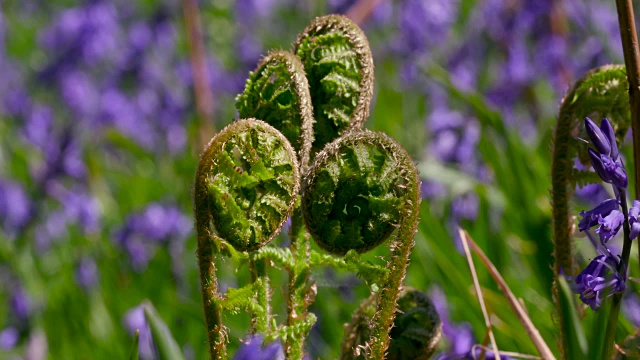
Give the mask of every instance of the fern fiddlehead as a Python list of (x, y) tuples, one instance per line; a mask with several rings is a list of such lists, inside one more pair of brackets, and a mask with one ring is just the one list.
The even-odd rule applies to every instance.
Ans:
[(390, 244), (391, 253), (387, 266), (388, 272), (383, 280), (376, 298), (376, 311), (371, 323), (371, 336), (366, 346), (369, 358), (383, 359), (389, 342), (389, 333), (395, 314), (397, 300), (406, 269), (418, 220), (419, 208), (419, 182), (414, 164), (406, 151), (386, 135), (365, 130), (346, 134), (329, 144), (319, 154), (303, 181), (301, 205), (306, 226), (312, 237), (319, 246), (330, 253), (343, 255), (350, 251), (365, 252), (382, 243), (396, 230), (396, 236)]
[[(397, 306), (399, 313), (394, 320), (394, 325), (390, 334), (391, 338), (386, 360), (427, 360), (434, 354), (442, 336), (442, 323), (434, 305), (424, 292), (404, 286), (400, 293)], [(375, 294), (363, 301), (359, 307), (354, 313), (350, 323), (345, 324), (345, 334), (342, 344), (342, 352), (340, 360), (359, 360), (364, 359), (365, 343), (370, 337), (370, 323), (375, 314)]]
[(308, 79), (315, 117), (313, 151), (318, 152), (328, 143), (350, 129), (359, 129), (369, 114), (369, 107), (373, 94), (374, 69), (370, 48), (366, 37), (360, 28), (348, 18), (338, 15), (329, 15), (317, 18), (299, 35), (295, 45), (295, 53), (301, 60)]
[(297, 152), (302, 171), (306, 170), (313, 136), (313, 113), (308, 83), (305, 75), (303, 66), (298, 58), (290, 52), (282, 51), (275, 51), (270, 53), (260, 61), (255, 71), (251, 73), (244, 91), (236, 99), (236, 107), (241, 118), (252, 118), (261, 119), (280, 131), (289, 141)]
[[(294, 150), (285, 137), (270, 125), (256, 119), (238, 120), (226, 127), (210, 141), (202, 155), (198, 168), (194, 193), (196, 227), (198, 243), (198, 256), (205, 315), (212, 358), (226, 359), (226, 332), (221, 320), (221, 312), (224, 306), (224, 296), (218, 292), (215, 273), (214, 256), (232, 251), (251, 252), (267, 244), (279, 231), (291, 212), (296, 201), (299, 187), (299, 169)], [(253, 278), (257, 284), (257, 302), (261, 310), (255, 321), (260, 330), (268, 329), (268, 297), (268, 277), (258, 274)]]

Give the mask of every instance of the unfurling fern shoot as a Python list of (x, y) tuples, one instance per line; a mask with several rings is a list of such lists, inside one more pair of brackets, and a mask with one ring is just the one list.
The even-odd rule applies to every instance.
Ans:
[[(194, 194), (195, 202), (196, 228), (198, 239), (198, 256), (205, 313), (209, 335), (211, 354), (213, 358), (226, 358), (226, 333), (221, 321), (221, 311), (224, 306), (224, 296), (218, 292), (213, 257), (217, 254), (238, 251), (244, 252), (253, 251), (267, 244), (279, 231), (293, 209), (298, 194), (299, 182), (298, 164), (294, 150), (285, 137), (270, 125), (254, 119), (236, 121), (228, 126), (212, 139), (202, 155), (198, 169)], [(268, 329), (268, 277), (259, 275), (253, 280), (259, 282), (257, 293), (260, 316), (257, 320), (257, 330), (263, 332)]]
[(386, 135), (365, 130), (344, 135), (326, 147), (317, 157), (303, 183), (302, 206), (305, 222), (312, 237), (321, 248), (333, 254), (343, 255), (350, 251), (363, 252), (370, 250), (383, 242), (396, 230), (396, 236), (390, 244), (391, 254), (387, 264), (388, 273), (380, 285), (380, 291), (377, 295), (375, 315), (372, 320), (371, 336), (367, 344), (368, 357), (382, 360), (389, 343), (389, 333), (395, 314), (397, 300), (405, 273), (418, 221), (420, 199), (417, 172), (410, 157), (403, 148)]
[(359, 129), (369, 115), (369, 108), (373, 93), (374, 70), (372, 56), (367, 38), (359, 27), (346, 17), (338, 15), (330, 15), (315, 19), (299, 36), (295, 45), (295, 53), (301, 60), (308, 79), (315, 116), (313, 151), (320, 151), (325, 145), (350, 129)]

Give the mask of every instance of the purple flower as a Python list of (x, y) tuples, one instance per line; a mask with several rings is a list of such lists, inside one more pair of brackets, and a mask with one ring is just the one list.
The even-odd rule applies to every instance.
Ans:
[(636, 238), (640, 232), (640, 222), (638, 218), (640, 215), (640, 201), (634, 199), (632, 206), (629, 210), (629, 219), (628, 217), (630, 228), (630, 239), (632, 240)]
[(418, 53), (426, 51), (431, 47), (446, 41), (451, 27), (457, 16), (458, 6), (458, 1), (444, 0), (422, 1), (424, 0), (408, 0), (401, 3), (399, 23), (403, 39), (402, 43), (406, 46), (408, 51)]
[(595, 231), (600, 235), (600, 239), (603, 244), (605, 244), (613, 237), (617, 234), (624, 221), (624, 216), (621, 212), (617, 210), (613, 210), (610, 214), (605, 217), (598, 215), (598, 222), (600, 225)]
[(93, 288), (97, 284), (98, 280), (99, 274), (98, 268), (94, 259), (90, 257), (83, 257), (80, 261), (77, 266), (75, 274), (75, 279), (80, 287), (86, 290)]
[(134, 337), (136, 330), (139, 331), (139, 340), (138, 349), (140, 358), (145, 359), (155, 359), (155, 348), (149, 325), (146, 320), (143, 305), (140, 305), (129, 310), (124, 316), (123, 323), (125, 328), (130, 335)]
[(280, 342), (276, 341), (263, 345), (263, 337), (260, 335), (256, 335), (249, 339), (249, 342), (242, 345), (236, 352), (232, 360), (284, 360), (284, 353)]
[(599, 218), (607, 216), (613, 211), (618, 209), (618, 199), (607, 199), (599, 205), (593, 209), (587, 212), (582, 211), (578, 214), (584, 218), (579, 222), (579, 230), (582, 231), (586, 230), (594, 226), (599, 224)]
[(32, 205), (24, 190), (20, 184), (0, 178), (0, 220), (3, 230), (7, 236), (14, 236), (16, 231), (20, 229), (28, 222), (31, 217)]
[(16, 346), (20, 338), (20, 334), (18, 330), (14, 327), (7, 327), (0, 332), (0, 349), (5, 350), (10, 350)]
[(9, 302), (11, 310), (11, 313), (15, 316), (17, 320), (23, 322), (27, 320), (32, 313), (33, 307), (31, 299), (21, 286), (17, 286), (13, 291), (10, 297)]
[[(611, 155), (612, 148), (610, 142), (609, 136), (604, 133), (592, 120), (587, 117), (585, 120), (585, 128), (588, 135), (592, 143), (598, 152), (604, 155), (611, 156), (614, 160), (617, 158)], [(613, 134), (613, 130), (607, 119), (603, 119), (601, 126), (603, 129), (612, 130), (606, 132), (612, 134)], [(614, 139), (614, 146), (615, 144), (615, 137)]]
[[(625, 279), (618, 270), (620, 266), (620, 262), (617, 258), (610, 254), (606, 255), (603, 254), (596, 257), (590, 263), (571, 283), (572, 289), (575, 293), (580, 294), (580, 298), (582, 302), (588, 305), (595, 311), (601, 306), (603, 299), (612, 295), (617, 292), (624, 292), (626, 285)], [(622, 273), (626, 273), (626, 269), (622, 269)]]
[(623, 189), (627, 187), (628, 183), (627, 175), (623, 164), (618, 159), (618, 151), (613, 128), (606, 118), (603, 119), (600, 127), (597, 127), (595, 123), (587, 117), (585, 120), (585, 129), (592, 143), (597, 151), (590, 148), (588, 150), (591, 163), (594, 169), (603, 181), (613, 184), (616, 188)]
[(622, 311), (626, 318), (632, 323), (634, 327), (639, 328), (640, 326), (640, 298), (634, 292), (629, 292), (623, 299), (623, 304)]
[(155, 248), (160, 245), (168, 244), (171, 249), (173, 244), (181, 244), (186, 238), (191, 231), (192, 225), (188, 218), (179, 210), (172, 206), (153, 203), (141, 212), (135, 213), (129, 217), (123, 227), (118, 230), (115, 234), (115, 239), (118, 245), (124, 248), (128, 254), (134, 268), (139, 271), (144, 270), (153, 255)]
[(604, 182), (612, 183), (615, 187), (625, 189), (628, 184), (628, 178), (624, 167), (620, 161), (615, 161), (610, 157), (603, 154), (599, 154), (591, 148), (588, 149), (591, 163), (595, 171)]
[(99, 229), (101, 213), (99, 204), (93, 196), (80, 188), (64, 189), (61, 184), (54, 183), (50, 187), (50, 193), (63, 205), (66, 222), (76, 223), (82, 228), (84, 232), (91, 233), (98, 231)]

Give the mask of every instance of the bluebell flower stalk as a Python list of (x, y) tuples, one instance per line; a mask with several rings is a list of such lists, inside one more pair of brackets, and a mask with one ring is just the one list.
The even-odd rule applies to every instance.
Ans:
[[(611, 357), (622, 297), (626, 286), (627, 270), (632, 240), (630, 224), (633, 220), (635, 236), (638, 231), (637, 218), (640, 213), (640, 203), (634, 201), (631, 214), (627, 205), (627, 191), (628, 179), (624, 165), (620, 158), (612, 126), (606, 118), (602, 119), (599, 129), (591, 119), (585, 118), (586, 133), (595, 149), (588, 149), (591, 163), (598, 176), (605, 182), (612, 184), (616, 199), (608, 199), (590, 212), (581, 212), (583, 218), (579, 225), (581, 231), (586, 231), (587, 236), (596, 249), (599, 255), (573, 280), (572, 287), (574, 292), (580, 294), (580, 300), (591, 307), (595, 311), (600, 308), (605, 298), (609, 297), (613, 298), (604, 337), (604, 343), (601, 358), (606, 359)], [(606, 245), (609, 240), (619, 232), (620, 227), (623, 227), (624, 238), (622, 254), (619, 258), (612, 255)], [(600, 226), (595, 230), (600, 236), (599, 241), (593, 238), (589, 228), (596, 225)]]

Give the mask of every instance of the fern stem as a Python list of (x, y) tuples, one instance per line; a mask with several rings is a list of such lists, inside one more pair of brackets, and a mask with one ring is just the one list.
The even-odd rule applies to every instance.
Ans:
[(252, 332), (262, 334), (266, 336), (270, 333), (269, 319), (270, 315), (270, 292), (269, 279), (267, 273), (269, 265), (269, 259), (256, 259), (250, 256), (249, 265), (251, 277), (256, 289), (255, 299), (258, 306), (259, 311), (254, 311), (252, 318)]
[[(634, 169), (634, 192), (636, 199), (640, 193), (640, 53), (634, 15), (632, 0), (616, 0), (616, 4), (620, 29), (622, 45), (629, 88), (629, 102), (630, 106), (633, 141)], [(640, 260), (640, 240), (638, 243), (638, 252)]]
[[(300, 208), (296, 208), (291, 219), (290, 237), (291, 241), (290, 249), (294, 259), (294, 266), (288, 269), (289, 273), (287, 313), (287, 326), (294, 329), (300, 327), (307, 317), (308, 313), (307, 309), (309, 304), (314, 301), (315, 293), (314, 288), (308, 286), (311, 269), (309, 265), (310, 249), (309, 236), (303, 226), (303, 220)], [(295, 336), (287, 337), (285, 345), (286, 359), (302, 359), (304, 354), (304, 345), (307, 334), (303, 331)]]
[(226, 340), (226, 331), (222, 323), (221, 314), (222, 300), (217, 288), (216, 270), (214, 262), (214, 254), (220, 250), (211, 244), (218, 244), (209, 226), (211, 222), (208, 200), (209, 196), (206, 183), (206, 173), (211, 157), (212, 148), (207, 148), (203, 154), (197, 171), (194, 195), (195, 226), (197, 234), (197, 254), (205, 319), (209, 343), (209, 348), (211, 359), (227, 359)]
[(415, 168), (408, 155), (401, 164), (414, 168), (407, 177), (411, 177), (407, 197), (407, 205), (403, 212), (402, 221), (395, 239), (391, 246), (391, 255), (388, 263), (389, 273), (379, 293), (376, 311), (371, 331), (371, 336), (368, 346), (370, 350), (370, 359), (384, 359), (390, 340), (389, 332), (394, 321), (397, 302), (408, 265), (410, 252), (414, 244), (413, 238), (417, 230), (420, 210), (419, 182)]
[(419, 209), (419, 201), (414, 201), (413, 208), (408, 211), (407, 216), (399, 231), (398, 235), (394, 242), (394, 246), (389, 263), (390, 273), (387, 279), (381, 288), (379, 295), (377, 309), (371, 333), (370, 348), (371, 359), (384, 359), (390, 341), (389, 332), (395, 316), (396, 306), (397, 301), (408, 264), (409, 256), (414, 243), (413, 238), (415, 234), (418, 221)]

